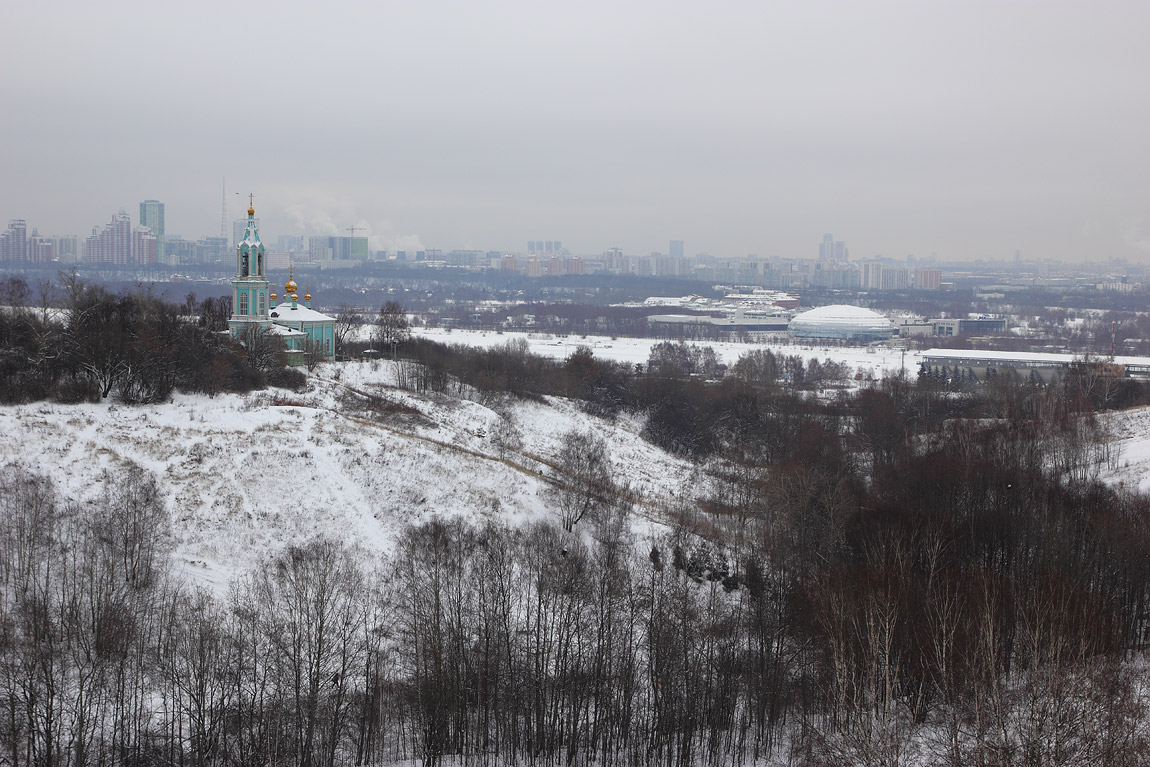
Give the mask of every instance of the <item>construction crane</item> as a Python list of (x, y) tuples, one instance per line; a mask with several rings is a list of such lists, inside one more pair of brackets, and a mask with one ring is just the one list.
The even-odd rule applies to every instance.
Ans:
[(355, 235), (355, 231), (358, 229), (365, 229), (364, 227), (352, 226), (347, 228), (347, 230), (351, 232), (351, 236), (354, 237)]

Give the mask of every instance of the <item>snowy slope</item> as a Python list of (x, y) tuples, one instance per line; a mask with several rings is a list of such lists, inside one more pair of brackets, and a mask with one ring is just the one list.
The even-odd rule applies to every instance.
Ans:
[[(302, 396), (276, 390), (244, 396), (176, 396), (170, 404), (149, 406), (35, 404), (0, 408), (0, 427), (10, 438), (0, 443), (0, 464), (16, 463), (52, 476), (65, 499), (82, 503), (99, 496), (104, 472), (130, 460), (156, 473), (170, 498), (179, 564), (197, 580), (222, 589), (235, 572), (278, 547), (323, 533), (359, 543), (371, 550), (387, 551), (404, 525), (438, 515), (521, 522), (553, 516), (546, 494), (562, 434), (573, 429), (593, 430), (607, 442), (616, 474), (647, 502), (637, 505), (632, 525), (641, 538), (661, 528), (654, 509), (700, 493), (692, 466), (641, 440), (642, 419), (626, 414), (611, 422), (584, 414), (573, 402), (552, 398), (539, 402), (504, 399), (483, 403), (441, 395), (424, 395), (396, 389), (390, 362), (321, 365)], [(1119, 458), (1102, 479), (1110, 483), (1150, 492), (1150, 407), (1104, 416)], [(876, 366), (888, 367), (892, 357), (859, 350), (813, 348), (805, 351), (843, 361), (872, 357)], [(609, 339), (595, 339), (599, 356), (644, 355), (651, 342), (625, 342), (616, 347)], [(502, 457), (493, 437), (503, 417), (511, 418), (522, 444)], [(378, 396), (396, 412), (372, 413), (362, 408), (363, 395)], [(747, 346), (732, 343), (728, 355)], [(537, 338), (533, 346), (556, 341)], [(508, 337), (489, 334), (498, 344)]]
[[(419, 335), (444, 343), (483, 347), (499, 345), (517, 337), (527, 339), (531, 353), (563, 360), (579, 345), (589, 346), (597, 357), (632, 363), (646, 363), (652, 346), (661, 341), (655, 339), (566, 336), (562, 337), (543, 334), (501, 333), (478, 331), (431, 329), (416, 329)], [(817, 345), (809, 342), (790, 343), (781, 337), (776, 343), (696, 342), (700, 346), (711, 346), (724, 364), (733, 364), (741, 355), (754, 348), (768, 348), (777, 353), (800, 356), (806, 359), (829, 359), (846, 364), (853, 370), (871, 371), (876, 379), (904, 368), (912, 378), (918, 366), (921, 352), (880, 345), (858, 346)], [(1099, 415), (1113, 437), (1112, 452), (1116, 457), (1114, 468), (1102, 471), (1101, 480), (1113, 485), (1150, 493), (1150, 407)]]
[(1150, 492), (1150, 406), (1105, 414), (1100, 418), (1111, 436), (1111, 453), (1115, 467), (1104, 471), (1101, 478), (1107, 483), (1146, 493)]
[[(691, 476), (691, 466), (642, 441), (640, 420), (624, 417), (612, 423), (583, 413), (569, 401), (549, 400), (546, 404), (506, 400), (494, 404), (513, 419), (523, 437), (521, 449), (501, 459), (491, 436), (501, 414), (485, 404), (438, 395), (426, 396), (390, 388), (390, 363), (326, 365), (317, 370), (309, 393), (297, 395), (275, 390), (244, 396), (176, 396), (172, 403), (141, 407), (39, 404), (0, 408), (0, 427), (14, 437), (0, 444), (0, 464), (17, 463), (52, 476), (66, 499), (82, 503), (100, 495), (103, 472), (131, 460), (156, 473), (170, 498), (179, 564), (198, 580), (222, 589), (232, 574), (271, 550), (324, 533), (386, 552), (404, 525), (436, 515), (464, 515), (477, 521), (490, 516), (513, 522), (551, 515), (545, 492), (561, 435), (574, 428), (595, 430), (608, 443), (616, 472), (651, 500), (675, 496)], [(381, 415), (359, 410), (357, 392), (385, 398), (399, 412)], [(640, 506), (635, 524), (639, 532), (650, 530), (649, 514)]]

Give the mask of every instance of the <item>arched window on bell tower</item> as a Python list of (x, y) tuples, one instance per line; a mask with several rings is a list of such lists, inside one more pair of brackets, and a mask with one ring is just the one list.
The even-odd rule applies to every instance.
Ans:
[(248, 315), (249, 311), (249, 306), (248, 293), (242, 290), (239, 294), (239, 307), (238, 314), (242, 316)]

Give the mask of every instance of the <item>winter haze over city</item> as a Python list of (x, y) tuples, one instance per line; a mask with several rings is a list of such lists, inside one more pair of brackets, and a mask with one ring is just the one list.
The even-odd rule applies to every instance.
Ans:
[(1148, 4), (1135, 2), (588, 2), (82, 3), (71, 0), (4, 7), (0, 92), (0, 522), (0, 767), (312, 767), (824, 765), (1150, 765), (1150, 197)]
[(717, 255), (800, 256), (825, 230), (845, 234), (859, 255), (1009, 258), (1014, 252), (1066, 261), (1145, 257), (1150, 245), (1143, 128), (1150, 119), (1142, 74), (1150, 65), (1141, 37), (1150, 9), (1138, 2), (800, 3), (335, 3), (255, 2), (178, 4), (53, 2), (9, 4), (5, 16), (12, 35), (0, 53), (5, 72), (0, 211), (35, 223), (44, 234), (84, 234), (118, 209), (152, 197), (168, 203), (168, 231), (193, 240), (215, 231), (221, 178), (228, 177), (232, 212), (255, 190), (265, 228), (276, 235), (341, 234), (354, 224), (372, 238), (371, 249), (471, 248), (517, 251), (537, 236), (562, 240), (573, 253), (662, 250), (670, 238)]

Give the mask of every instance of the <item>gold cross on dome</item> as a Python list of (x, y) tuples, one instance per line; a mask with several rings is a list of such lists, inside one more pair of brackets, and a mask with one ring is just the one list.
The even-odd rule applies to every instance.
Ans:
[(254, 207), (254, 193), (250, 193), (249, 196), (249, 207)]

